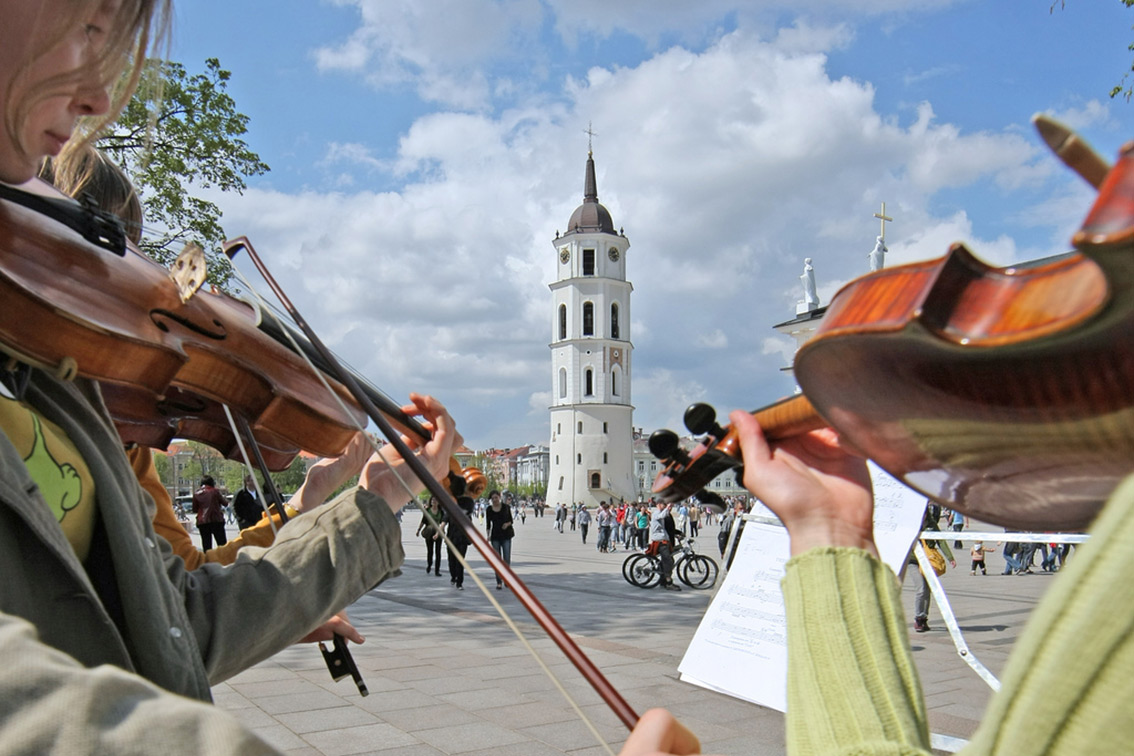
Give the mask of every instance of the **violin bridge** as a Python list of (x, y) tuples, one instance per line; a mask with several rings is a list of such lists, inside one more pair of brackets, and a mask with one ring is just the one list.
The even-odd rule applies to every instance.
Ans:
[(206, 277), (206, 263), (204, 251), (199, 245), (189, 242), (184, 248), (170, 267), (169, 277), (176, 283), (182, 303), (187, 302), (201, 286)]

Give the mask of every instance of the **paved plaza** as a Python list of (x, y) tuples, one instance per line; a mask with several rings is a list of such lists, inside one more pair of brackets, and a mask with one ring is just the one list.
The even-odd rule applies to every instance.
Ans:
[[(347, 610), (367, 642), (351, 649), (371, 694), (362, 698), (350, 678), (333, 683), (316, 645), (295, 646), (212, 689), (217, 703), (288, 754), (419, 756), (462, 754), (470, 756), (597, 756), (606, 750), (469, 578), (462, 593), (452, 589), (444, 565), (441, 578), (425, 572), (425, 544), (413, 536), (421, 514), (407, 511), (402, 533), (407, 556), (402, 575), (377, 587)], [(512, 566), (637, 713), (657, 705), (670, 709), (700, 737), (705, 754), (742, 755), (784, 753), (783, 715), (679, 681), (677, 667), (711, 597), (711, 592), (642, 590), (627, 584), (619, 572), (625, 553), (599, 554), (591, 542), (583, 547), (577, 532), (556, 533), (551, 517), (516, 522)], [(999, 576), (1003, 561), (997, 552), (989, 556), (990, 576), (969, 576), (967, 558), (941, 578), (971, 651), (997, 676), (1030, 612), (1054, 575)], [(963, 739), (972, 732), (990, 695), (989, 687), (959, 658), (934, 606), (928, 633), (910, 635), (927, 698), (932, 732)], [(493, 592), (600, 735), (616, 752), (627, 734), (623, 726), (506, 589)], [(697, 541), (699, 551), (716, 556), (716, 526), (709, 526)], [(495, 581), (482, 559), (470, 549), (470, 562), (491, 589)], [(902, 599), (909, 614), (914, 598), (909, 584)]]

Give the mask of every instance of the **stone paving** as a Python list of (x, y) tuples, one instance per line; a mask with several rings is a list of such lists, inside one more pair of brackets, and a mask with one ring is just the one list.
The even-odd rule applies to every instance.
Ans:
[[(599, 735), (595, 736), (469, 578), (463, 592), (452, 589), (444, 565), (441, 578), (425, 572), (425, 546), (414, 534), (420, 514), (408, 511), (402, 528), (407, 556), (402, 575), (377, 587), (347, 610), (367, 642), (350, 648), (371, 695), (361, 698), (352, 680), (332, 681), (316, 645), (295, 646), (212, 689), (217, 703), (286, 754), (416, 756), (459, 754), (470, 756), (596, 756), (607, 753), (599, 737), (617, 753), (627, 731), (508, 591), (492, 590)], [(783, 714), (678, 681), (677, 666), (711, 598), (710, 592), (642, 590), (625, 583), (620, 570), (626, 552), (602, 555), (573, 532), (557, 533), (550, 518), (529, 518), (517, 527), (512, 566), (637, 713), (656, 705), (670, 709), (700, 737), (704, 753), (725, 755), (784, 753)], [(967, 560), (942, 578), (971, 651), (997, 676), (1023, 624), (1053, 576), (969, 576)], [(910, 636), (927, 698), (932, 732), (965, 739), (972, 733), (991, 692), (958, 656), (934, 606), (930, 632)], [(716, 527), (710, 526), (697, 541), (700, 551), (714, 555)], [(491, 589), (495, 580), (482, 559), (470, 552), (470, 563)], [(990, 573), (999, 573), (1004, 563), (997, 553), (989, 555)], [(913, 588), (905, 587), (903, 600), (908, 612), (913, 602)]]

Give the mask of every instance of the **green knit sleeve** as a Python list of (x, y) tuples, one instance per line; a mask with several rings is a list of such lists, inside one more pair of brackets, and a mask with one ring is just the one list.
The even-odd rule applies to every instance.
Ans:
[(910, 649), (900, 602), (900, 585), (891, 570), (864, 550), (841, 548), (819, 548), (789, 560), (782, 583), (788, 624), (788, 688), (787, 735), (788, 752), (794, 756), (845, 754), (928, 754), (930, 750), (925, 704)]

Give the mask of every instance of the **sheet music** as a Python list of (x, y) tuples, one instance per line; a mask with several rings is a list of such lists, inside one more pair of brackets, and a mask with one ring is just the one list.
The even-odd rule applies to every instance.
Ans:
[[(683, 680), (780, 711), (786, 711), (786, 679), (787, 673), (786, 620), (780, 583), (789, 554), (788, 533), (781, 527), (751, 521), (746, 523), (732, 567), (696, 632), (679, 667)], [(920, 527), (926, 499), (872, 464), (870, 468), (875, 490), (875, 539), (881, 557), (896, 573), (901, 570), (910, 547)]]

